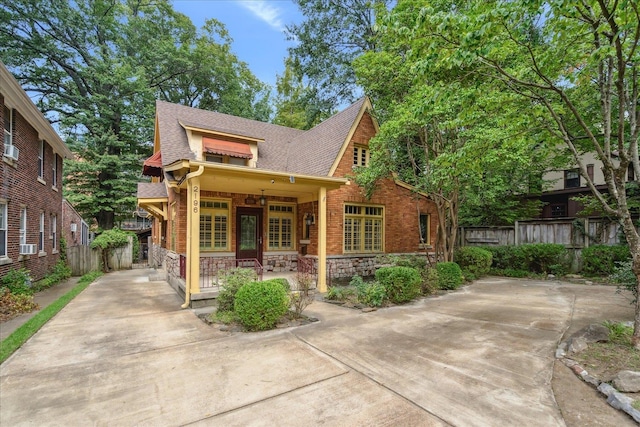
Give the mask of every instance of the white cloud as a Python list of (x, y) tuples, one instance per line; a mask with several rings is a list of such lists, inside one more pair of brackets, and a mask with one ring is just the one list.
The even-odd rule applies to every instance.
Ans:
[(285, 30), (285, 26), (280, 17), (281, 13), (281, 10), (274, 6), (273, 3), (267, 0), (247, 0), (237, 2), (239, 5), (253, 13), (257, 17), (279, 32)]

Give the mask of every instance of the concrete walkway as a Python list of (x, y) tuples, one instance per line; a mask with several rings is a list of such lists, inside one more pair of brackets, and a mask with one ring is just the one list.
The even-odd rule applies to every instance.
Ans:
[[(552, 387), (555, 347), (568, 330), (593, 320), (631, 320), (632, 307), (611, 288), (492, 278), (480, 281), (457, 292), (407, 305), (366, 313), (315, 301), (305, 313), (320, 318), (320, 322), (297, 328), (256, 333), (228, 333), (206, 325), (190, 311), (178, 308), (182, 302), (166, 282), (148, 282), (149, 270), (131, 270), (105, 275), (85, 290), (0, 367), (0, 425), (317, 425), (356, 426), (360, 425), (491, 426), (635, 425), (631, 420), (611, 409), (612, 418), (573, 424), (555, 398)], [(608, 301), (606, 315), (592, 308)], [(565, 381), (580, 381), (569, 376)]]
[(0, 341), (2, 341), (14, 332), (17, 328), (21, 326), (47, 306), (54, 302), (75, 287), (81, 277), (73, 277), (35, 294), (34, 297), (34, 302), (39, 305), (39, 309), (13, 318), (5, 322), (0, 323)]

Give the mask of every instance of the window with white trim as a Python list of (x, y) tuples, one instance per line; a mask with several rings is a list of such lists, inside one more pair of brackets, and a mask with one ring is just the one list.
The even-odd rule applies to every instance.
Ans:
[(38, 177), (42, 179), (44, 179), (44, 165), (45, 145), (45, 141), (41, 139), (39, 142), (38, 166)]
[(353, 166), (368, 166), (369, 160), (369, 151), (366, 147), (360, 146), (354, 146), (354, 151)]
[(13, 132), (13, 110), (5, 105), (4, 108), (4, 145), (13, 145), (13, 140), (12, 136)]
[(419, 214), (420, 240), (420, 244), (426, 245), (430, 245), (430, 214)]
[(54, 154), (53, 158), (52, 175), (52, 187), (56, 188), (57, 186), (58, 163), (58, 155)]
[(27, 244), (27, 209), (26, 207), (22, 207), (20, 211), (20, 225), (19, 244), (22, 245)]
[(39, 234), (38, 245), (38, 249), (41, 253), (42, 252), (44, 251), (45, 239), (45, 213), (41, 211), (40, 215)]
[(270, 204), (268, 212), (268, 248), (271, 250), (293, 250), (295, 238), (294, 234), (295, 214), (295, 209), (293, 205)]
[(367, 253), (383, 251), (383, 235), (384, 211), (383, 207), (373, 206), (345, 205), (344, 214), (344, 252)]
[(7, 255), (7, 206), (7, 202), (0, 202), (0, 257), (6, 257)]
[(52, 249), (53, 251), (57, 250), (57, 217), (54, 213), (51, 217), (51, 229), (52, 245)]
[(210, 251), (228, 251), (230, 239), (229, 237), (230, 227), (230, 202), (221, 200), (200, 200), (200, 246), (201, 250)]

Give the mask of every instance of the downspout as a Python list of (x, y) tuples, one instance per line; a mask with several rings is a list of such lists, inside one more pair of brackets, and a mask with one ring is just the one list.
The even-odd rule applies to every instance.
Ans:
[[(192, 230), (190, 229), (191, 221), (187, 221), (188, 223), (187, 229), (188, 231), (187, 238), (188, 236), (187, 253), (187, 264), (186, 269), (188, 277), (185, 282), (185, 303), (180, 307), (184, 309), (189, 307), (190, 303), (191, 283), (191, 264), (193, 261), (191, 254), (191, 246), (190, 242), (191, 238)], [(203, 174), (204, 170), (204, 166), (200, 165), (197, 171), (189, 173), (185, 176), (185, 180), (187, 183), (187, 201), (190, 196), (189, 185), (189, 181), (193, 178), (197, 177)], [(188, 215), (192, 215), (190, 208), (188, 211)]]

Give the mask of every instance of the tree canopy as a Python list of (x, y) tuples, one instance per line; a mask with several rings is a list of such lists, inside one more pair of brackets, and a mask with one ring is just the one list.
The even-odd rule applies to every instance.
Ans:
[(428, 193), (435, 203), (438, 211), (437, 251), (445, 261), (452, 258), (462, 208), (469, 218), (476, 214), (479, 221), (490, 219), (498, 223), (512, 220), (527, 210), (514, 195), (528, 192), (530, 174), (541, 174), (548, 154), (543, 147), (536, 147), (538, 140), (529, 138), (528, 130), (534, 126), (526, 115), (520, 113), (515, 95), (503, 92), (495, 81), (481, 76), (471, 76), (467, 70), (444, 67), (437, 63), (423, 60), (437, 53), (432, 45), (437, 29), (419, 25), (421, 18), (413, 2), (401, 2), (389, 13), (383, 12), (380, 17), (379, 50), (362, 55), (354, 63), (359, 81), (372, 98), (381, 122), (380, 132), (371, 143), (373, 154), (372, 168), (359, 171), (358, 181), (368, 188), (375, 188), (376, 179), (393, 173), (419, 190)]
[(101, 228), (111, 229), (120, 217), (127, 216), (134, 209), (136, 185), (140, 178), (141, 160), (150, 154), (153, 129), (154, 98), (261, 120), (269, 119), (268, 90), (230, 50), (231, 40), (222, 24), (211, 19), (199, 31), (187, 17), (174, 11), (167, 0), (148, 2), (137, 0), (88, 0), (73, 2), (62, 0), (17, 0), (0, 5), (0, 58), (29, 92), (37, 95), (39, 106), (57, 125), (76, 155), (76, 159), (65, 164), (65, 195), (86, 219), (95, 218)]
[(377, 31), (375, 23), (375, 8), (385, 9), (392, 2), (388, 0), (344, 0), (340, 1), (314, 0), (295, 0), (305, 18), (302, 24), (287, 26), (288, 37), (298, 43), (290, 50), (293, 66), (300, 75), (307, 79), (311, 90), (306, 93), (310, 101), (306, 104), (312, 108), (311, 114), (315, 122), (328, 117), (343, 104), (353, 102), (363, 94), (356, 82), (352, 61), (362, 53), (376, 50), (377, 42)]
[[(398, 42), (404, 44), (406, 55), (390, 59), (401, 63), (410, 61), (419, 85), (443, 85), (436, 96), (450, 104), (458, 98), (453, 117), (457, 120), (468, 117), (467, 110), (478, 112), (490, 97), (499, 96), (499, 108), (487, 110), (487, 117), (470, 123), (465, 120), (455, 127), (459, 136), (466, 132), (465, 145), (474, 139), (512, 142), (514, 134), (506, 139), (492, 137), (491, 133), (500, 132), (517, 124), (526, 137), (519, 140), (536, 142), (535, 149), (543, 148), (548, 152), (565, 146), (603, 212), (620, 221), (633, 258), (633, 271), (640, 279), (640, 239), (631, 214), (629, 185), (637, 186), (640, 173), (638, 142), (640, 135), (640, 53), (638, 47), (640, 36), (640, 7), (637, 0), (535, 0), (526, 2), (447, 0), (400, 0), (384, 25), (393, 30)], [(601, 162), (607, 191), (599, 189), (589, 175), (582, 155), (593, 152)], [(434, 114), (433, 106), (421, 109), (411, 102), (412, 96), (404, 96), (398, 103), (424, 126), (429, 122), (424, 119)], [(495, 147), (484, 151), (477, 146), (470, 150), (481, 164), (496, 154)], [(636, 308), (634, 343), (640, 348), (640, 300)], [(459, 156), (439, 165), (444, 168), (461, 165)], [(635, 182), (627, 183), (629, 167), (634, 171)], [(390, 124), (396, 121), (397, 113), (394, 109), (388, 114)], [(473, 162), (464, 166), (466, 170), (476, 170)], [(441, 118), (437, 121), (439, 126), (448, 121)], [(448, 133), (436, 131), (439, 138)], [(412, 86), (411, 94), (420, 87)], [(458, 90), (462, 82), (465, 90)]]

